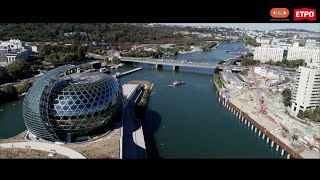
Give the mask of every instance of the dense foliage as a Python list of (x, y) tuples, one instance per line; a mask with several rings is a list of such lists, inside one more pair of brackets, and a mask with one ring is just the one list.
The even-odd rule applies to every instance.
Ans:
[(254, 60), (250, 58), (242, 58), (241, 61), (241, 65), (244, 66), (250, 66), (259, 65), (261, 62), (258, 60)]
[[(94, 41), (102, 41), (110, 43), (123, 43), (127, 42), (134, 43), (150, 43), (159, 42), (166, 43), (183, 39), (183, 36), (180, 34), (173, 34), (174, 28), (157, 27), (151, 28), (145, 28), (143, 25), (123, 24), (89, 23), (91, 24), (79, 23), (39, 23), (35, 24), (31, 23), (22, 23), (18, 24), (0, 24), (0, 36), (4, 39), (17, 38), (25, 41), (36, 42), (51, 42), (78, 43), (90, 43)], [(81, 34), (77, 33), (73, 35), (67, 35), (64, 33), (69, 33), (72, 32), (85, 32), (85, 34)]]
[(283, 98), (283, 102), (286, 107), (291, 105), (291, 90), (288, 88), (286, 88), (282, 93)]
[(303, 113), (303, 111), (299, 111), (298, 116), (298, 117), (303, 119), (304, 118), (308, 118), (310, 120), (320, 122), (320, 107), (315, 108), (313, 111), (312, 109), (304, 111)]
[(11, 85), (7, 85), (1, 89), (0, 92), (0, 104), (14, 100), (16, 100), (18, 97), (17, 92), (15, 87)]
[(242, 71), (241, 74), (244, 76), (248, 76), (249, 69), (246, 69)]
[(201, 42), (200, 47), (203, 51), (207, 51), (211, 49), (217, 45), (217, 43), (213, 42), (209, 42), (211, 43), (202, 43)]
[(305, 66), (306, 64), (304, 60), (303, 59), (293, 60), (289, 60), (283, 59), (282, 61), (278, 61), (274, 62), (275, 61), (271, 60), (267, 62), (266, 63), (266, 64), (271, 65), (280, 66), (284, 67), (293, 68), (301, 66)]
[(27, 92), (32, 85), (32, 84), (29, 80), (25, 79), (26, 80), (22, 80), (19, 84), (16, 85), (16, 90), (18, 94), (23, 94), (21, 93)]
[(217, 84), (220, 89), (221, 87), (222, 89), (223, 83), (219, 77), (219, 74), (214, 74), (214, 80)]
[(10, 80), (24, 79), (30, 75), (29, 72), (29, 65), (26, 61), (17, 59), (12, 63), (5, 67), (5, 71), (8, 76), (9, 76)]
[(42, 59), (47, 62), (54, 63), (70, 62), (75, 61), (82, 61), (85, 59), (86, 49), (88, 48), (77, 45), (43, 45), (39, 47), (40, 52), (39, 57), (41, 59)]
[(245, 37), (245, 41), (244, 41), (246, 45), (250, 45), (255, 47), (259, 47), (261, 44), (262, 43), (257, 43), (255, 39), (253, 39), (250, 37)]

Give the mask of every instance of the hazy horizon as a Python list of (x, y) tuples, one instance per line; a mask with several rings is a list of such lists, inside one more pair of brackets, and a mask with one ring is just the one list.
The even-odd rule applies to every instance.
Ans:
[(259, 30), (265, 30), (284, 29), (303, 29), (311, 31), (320, 32), (320, 23), (163, 23), (165, 24), (176, 25), (195, 26), (200, 26), (219, 27), (217, 26), (226, 27), (230, 27), (245, 28)]

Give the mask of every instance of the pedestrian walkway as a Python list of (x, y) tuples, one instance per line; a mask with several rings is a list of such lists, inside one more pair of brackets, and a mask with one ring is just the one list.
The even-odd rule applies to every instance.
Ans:
[(125, 106), (123, 110), (123, 133), (122, 137), (123, 139), (122, 144), (123, 142), (122, 157), (124, 159), (142, 159), (146, 158), (146, 149), (144, 140), (143, 131), (140, 123), (136, 122), (139, 120), (135, 119), (133, 108), (133, 103), (128, 103), (130, 104)]
[(30, 149), (34, 149), (48, 152), (55, 153), (56, 153), (67, 156), (72, 159), (85, 159), (87, 158), (78, 152), (69, 148), (59, 145), (46, 143), (34, 142), (17, 142), (15, 143), (6, 143), (0, 144), (0, 147), (5, 148), (15, 148)]

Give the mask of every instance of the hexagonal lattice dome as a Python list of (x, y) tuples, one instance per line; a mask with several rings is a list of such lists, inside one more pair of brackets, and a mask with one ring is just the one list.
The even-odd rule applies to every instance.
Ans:
[(74, 137), (86, 135), (91, 132), (107, 124), (121, 105), (122, 99), (122, 89), (117, 79), (109, 75), (97, 72), (85, 73), (75, 73), (67, 75), (65, 74), (75, 67), (71, 65), (66, 65), (55, 69), (47, 73), (32, 86), (24, 100), (23, 107), (23, 116), (27, 127), (30, 132), (38, 137), (48, 140), (55, 141), (63, 141), (68, 133)]

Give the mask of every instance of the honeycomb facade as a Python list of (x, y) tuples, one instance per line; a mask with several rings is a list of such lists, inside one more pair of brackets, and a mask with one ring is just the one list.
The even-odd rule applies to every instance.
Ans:
[(73, 137), (85, 136), (97, 129), (105, 126), (114, 116), (119, 109), (122, 103), (122, 89), (117, 79), (109, 75), (95, 72), (91, 73), (77, 73), (65, 75), (74, 66), (67, 65), (55, 69), (47, 73), (38, 81), (32, 86), (24, 100), (23, 109), (23, 114), (26, 126), (30, 132), (38, 137), (48, 140), (55, 141), (64, 141), (69, 133)]

